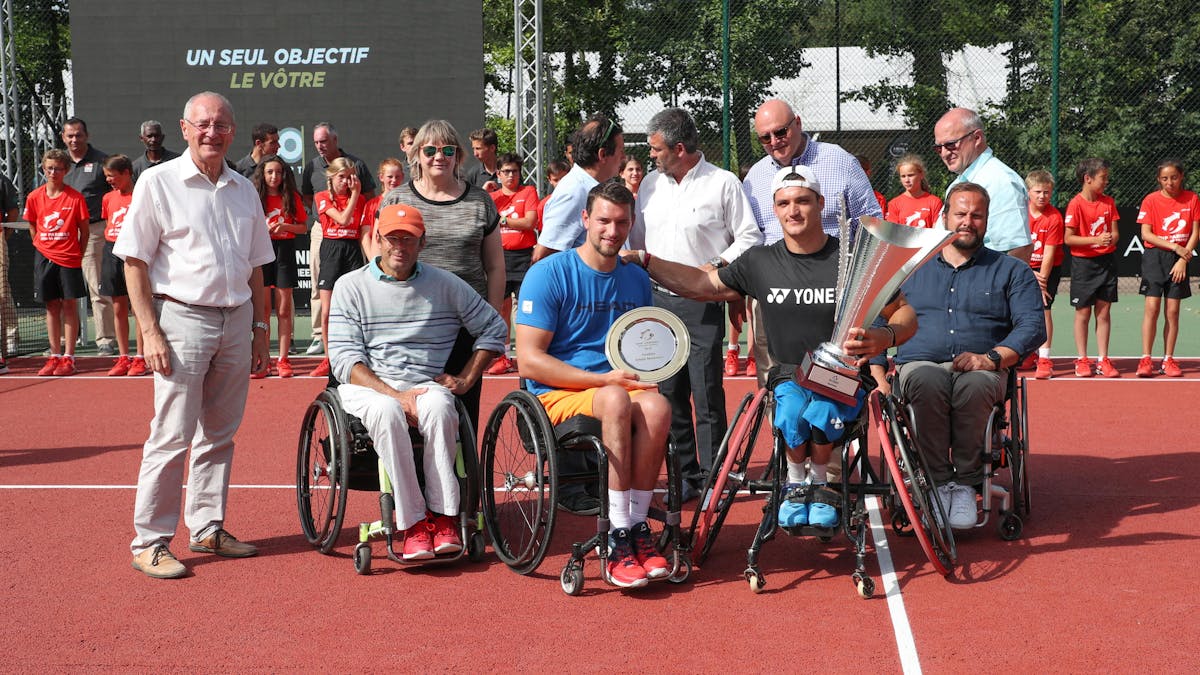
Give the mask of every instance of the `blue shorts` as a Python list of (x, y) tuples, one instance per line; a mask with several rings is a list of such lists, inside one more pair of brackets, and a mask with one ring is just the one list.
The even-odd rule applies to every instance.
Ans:
[(835, 443), (843, 437), (847, 423), (855, 420), (862, 408), (865, 397), (865, 391), (858, 392), (856, 405), (850, 406), (841, 404), (801, 387), (793, 380), (786, 380), (774, 388), (775, 401), (774, 426), (781, 432), (786, 443), (792, 448), (798, 448), (811, 439), (818, 444)]

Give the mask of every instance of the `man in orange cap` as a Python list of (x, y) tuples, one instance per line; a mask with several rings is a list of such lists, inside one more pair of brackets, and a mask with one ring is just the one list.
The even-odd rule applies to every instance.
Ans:
[[(457, 276), (417, 260), (426, 240), (423, 218), (417, 209), (402, 203), (382, 208), (376, 224), (375, 242), (381, 255), (361, 268), (342, 276), (334, 287), (330, 309), (328, 352), (345, 410), (363, 420), (392, 483), (396, 506), (397, 529), (405, 531), (403, 559), (420, 560), (458, 552), (463, 546), (455, 523), (460, 500), (455, 464), (458, 417), (453, 396), (473, 387), (489, 362), (505, 350), (508, 340), (508, 325), (484, 299)], [(474, 355), (460, 374), (444, 373), (444, 367), (459, 330), (464, 327), (476, 338)], [(414, 424), (425, 440), (423, 458), (425, 493), (419, 487), (408, 428)]]

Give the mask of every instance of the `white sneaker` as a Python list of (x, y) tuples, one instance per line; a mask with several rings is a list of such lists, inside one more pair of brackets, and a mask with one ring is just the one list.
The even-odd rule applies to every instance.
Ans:
[(314, 339), (306, 351), (306, 355), (319, 355), (324, 353), (323, 343), (321, 339)]
[(954, 529), (972, 529), (977, 523), (976, 493), (973, 487), (963, 485), (950, 484), (954, 485), (951, 496), (949, 515), (950, 526)]
[(950, 513), (953, 491), (955, 487), (955, 483), (951, 481), (942, 485), (937, 486), (936, 490), (938, 499), (942, 509), (939, 511), (936, 503), (931, 503), (930, 507), (933, 511), (940, 525), (943, 513)]

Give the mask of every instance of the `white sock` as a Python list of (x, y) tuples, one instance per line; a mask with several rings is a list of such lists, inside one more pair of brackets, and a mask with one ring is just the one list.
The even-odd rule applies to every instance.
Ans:
[(1050, 358), (1050, 348), (1046, 347), (1038, 348), (1038, 354), (1040, 358)]
[(822, 485), (827, 484), (827, 464), (820, 464), (813, 462), (810, 465), (810, 473), (811, 483), (815, 485)]
[(629, 528), (632, 524), (630, 514), (630, 491), (609, 489), (608, 492), (610, 526), (614, 529)]
[(787, 484), (795, 484), (804, 483), (807, 479), (807, 471), (804, 462), (795, 463), (789, 459), (787, 462)]
[(635, 525), (647, 521), (649, 509), (652, 501), (653, 493), (651, 490), (644, 490), (632, 489), (628, 491), (629, 497), (629, 514), (631, 525)]
[(739, 352), (740, 350), (739, 344), (735, 342), (730, 342), (728, 345), (728, 351)]

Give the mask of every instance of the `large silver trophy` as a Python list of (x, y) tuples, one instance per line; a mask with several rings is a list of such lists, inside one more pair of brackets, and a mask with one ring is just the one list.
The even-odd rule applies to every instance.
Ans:
[(940, 229), (917, 228), (866, 216), (861, 217), (852, 255), (848, 254), (849, 242), (849, 224), (844, 196), (841, 205), (839, 266), (836, 293), (835, 327), (831, 339), (806, 355), (795, 376), (798, 384), (833, 400), (852, 406), (861, 387), (860, 371), (854, 364), (857, 358), (843, 352), (842, 347), (853, 327), (869, 328), (901, 285), (922, 265), (957, 237), (955, 233)]

